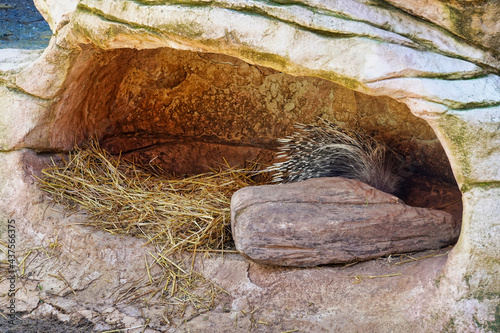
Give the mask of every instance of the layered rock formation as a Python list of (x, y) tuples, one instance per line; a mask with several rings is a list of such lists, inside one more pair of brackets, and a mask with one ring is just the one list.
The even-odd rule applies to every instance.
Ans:
[[(184, 141), (224, 145), (243, 144), (268, 150), (273, 139), (289, 132), (294, 121), (314, 121), (316, 115), (334, 116), (344, 123), (355, 122), (350, 115), (358, 113), (368, 129), (385, 133), (385, 127), (398, 134), (385, 137), (397, 147), (400, 134), (411, 144), (401, 144), (401, 152), (415, 150), (424, 167), (430, 166), (429, 175), (450, 179), (450, 170), (440, 167), (443, 156), (423, 121), (404, 121), (406, 108), (431, 126), (444, 149), (463, 195), (464, 209), (461, 237), (446, 261), (442, 257), (404, 268), (403, 276), (371, 281), (369, 292), (363, 292), (342, 280), (332, 289), (324, 274), (310, 270), (296, 271), (268, 270), (237, 261), (208, 263), (205, 271), (234, 295), (228, 312), (221, 308), (210, 313), (229, 331), (241, 309), (248, 314), (264, 302), (287, 311), (261, 313), (282, 330), (298, 328), (314, 331), (337, 329), (344, 331), (402, 329), (412, 331), (424, 330), (493, 331), (498, 328), (500, 284), (499, 273), (500, 149), (498, 130), (500, 122), (500, 69), (496, 5), (494, 1), (433, 1), (417, 2), (348, 0), (327, 2), (312, 0), (285, 2), (231, 1), (76, 1), (35, 1), (55, 34), (45, 51), (2, 50), (0, 97), (0, 160), (3, 167), (0, 172), (0, 218), (17, 218), (26, 251), (31, 245), (46, 246), (55, 229), (45, 228), (47, 208), (30, 175), (43, 166), (35, 152), (65, 151), (92, 134), (111, 140), (119, 137), (126, 148), (145, 149), (159, 142), (158, 134), (167, 133), (160, 143)], [(94, 271), (104, 272), (106, 268), (93, 266), (96, 259), (123, 252), (118, 244), (85, 261), (81, 274), (73, 276), (82, 288), (91, 288)], [(88, 289), (83, 299), (43, 295), (54, 306), (51, 311), (82, 311), (96, 290)], [(58, 242), (66, 243), (61, 267), (71, 268), (71, 246), (85, 247), (85, 242), (62, 230)], [(19, 304), (20, 311), (32, 312), (37, 306), (36, 282), (31, 284)], [(375, 262), (349, 270), (349, 276), (386, 275)], [(118, 310), (103, 297), (86, 316), (90, 317), (107, 307), (109, 314)], [(138, 264), (122, 270), (120, 279), (110, 282), (115, 288), (124, 279), (133, 279)], [(232, 68), (241, 74), (216, 86), (220, 73)], [(383, 111), (368, 114), (360, 101), (372, 98), (360, 93), (376, 96), (370, 103)], [(200, 316), (186, 324), (185, 329), (210, 326)], [(63, 229), (64, 219), (50, 215), (50, 222)], [(155, 129), (155, 134), (134, 139), (134, 133)], [(341, 280), (342, 272), (328, 267), (333, 279)], [(311, 275), (300, 296), (292, 293)], [(318, 104), (313, 103), (315, 89), (324, 84), (326, 88), (317, 95)], [(119, 269), (120, 260), (110, 260), (107, 269)], [(127, 327), (142, 324), (122, 315)], [(208, 70), (198, 64), (214, 64), (214, 72), (204, 77)], [(275, 295), (285, 289), (286, 305)], [(283, 74), (309, 77), (298, 82)], [(315, 304), (315, 312), (300, 311), (309, 304)], [(249, 315), (245, 319), (250, 326), (259, 322)], [(186, 59), (169, 66), (170, 58)], [(123, 312), (140, 317), (137, 309)], [(80, 228), (80, 232), (90, 238), (91, 231)], [(195, 104), (197, 112), (182, 111)], [(52, 286), (63, 288), (62, 282), (54, 280)], [(217, 115), (216, 107), (224, 106), (221, 115)], [(386, 110), (397, 108), (398, 117)], [(111, 281), (113, 274), (107, 271), (106, 280)], [(353, 305), (359, 315), (352, 319)], [(182, 86), (190, 80), (199, 84)], [(302, 90), (302, 85), (310, 85), (310, 90)], [(264, 323), (259, 330), (270, 329)], [(146, 316), (155, 317), (153, 309)], [(149, 156), (160, 155), (160, 149)]]

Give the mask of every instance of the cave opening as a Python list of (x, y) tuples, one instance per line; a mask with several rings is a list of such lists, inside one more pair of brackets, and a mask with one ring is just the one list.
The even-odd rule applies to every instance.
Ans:
[(357, 92), (320, 78), (292, 76), (269, 68), (250, 64), (230, 56), (162, 48), (141, 50), (127, 49), (104, 50), (82, 45), (82, 51), (74, 61), (59, 101), (53, 105), (53, 121), (50, 129), (36, 128), (29, 135), (40, 136), (42, 131), (48, 132), (49, 146), (55, 151), (66, 151), (92, 137), (97, 137), (102, 147), (111, 153), (146, 164), (154, 164), (169, 174), (186, 175), (202, 173), (224, 165), (236, 167), (258, 160), (265, 164), (271, 164), (277, 147), (277, 139), (293, 133), (295, 123), (316, 123), (320, 117), (333, 121), (345, 127), (363, 131), (382, 141), (402, 157), (406, 164), (400, 198), (408, 205), (438, 209), (450, 212), (457, 221), (461, 220), (462, 200), (448, 160), (442, 147), (430, 126), (423, 120), (411, 114), (406, 105), (388, 97), (376, 97)]

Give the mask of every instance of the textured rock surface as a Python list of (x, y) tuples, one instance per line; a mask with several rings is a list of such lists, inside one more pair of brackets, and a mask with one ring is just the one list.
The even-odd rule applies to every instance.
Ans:
[[(248, 124), (244, 130), (262, 135), (267, 125), (277, 119), (286, 119), (274, 133), (279, 136), (291, 130), (290, 124), (298, 120), (309, 122), (317, 115), (334, 115), (342, 122), (357, 123), (349, 117), (354, 109), (361, 122), (398, 128), (400, 122), (387, 111), (395, 102), (386, 96), (371, 105), (381, 111), (367, 114), (361, 102), (371, 99), (357, 92), (388, 96), (406, 104), (413, 114), (427, 121), (443, 145), (464, 196), (463, 228), (460, 239), (447, 260), (441, 257), (411, 264), (400, 271), (389, 271), (375, 260), (356, 267), (295, 270), (264, 269), (235, 258), (232, 262), (215, 259), (205, 264), (206, 272), (235, 296), (233, 302), (209, 313), (228, 332), (238, 328), (259, 331), (302, 329), (306, 331), (331, 331), (332, 327), (341, 331), (450, 331), (479, 332), (498, 331), (500, 250), (498, 216), (500, 147), (498, 143), (499, 109), (498, 7), (495, 1), (424, 1), (368, 1), (360, 0), (332, 1), (306, 0), (289, 3), (245, 1), (192, 1), (185, 3), (158, 1), (66, 1), (39, 0), (37, 4), (51, 25), (54, 35), (49, 46), (35, 62), (27, 61), (33, 54), (18, 55), (24, 60), (10, 66), (1, 74), (0, 133), (1, 150), (0, 215), (4, 221), (13, 215), (19, 222), (20, 247), (27, 249), (33, 244), (41, 246), (61, 233), (63, 257), (49, 259), (41, 251), (30, 269), (34, 274), (42, 267), (84, 267), (80, 273), (62, 272), (84, 289), (61, 297), (46, 293), (42, 299), (53, 307), (39, 306), (38, 280), (27, 279), (19, 296), (19, 308), (39, 315), (55, 312), (63, 318), (65, 312), (79, 313), (86, 318), (106, 323), (101, 314), (132, 327), (153, 317), (160, 323), (164, 309), (144, 306), (119, 307), (106, 291), (121, 284), (116, 275), (133, 282), (140, 270), (137, 250), (127, 252), (127, 247), (140, 248), (136, 239), (130, 243), (115, 241), (110, 253), (126, 253), (136, 259), (132, 266), (118, 260), (103, 267), (101, 257), (74, 258), (73, 249), (87, 247), (86, 237), (93, 238), (95, 248), (104, 248), (114, 237), (77, 228), (64, 236), (70, 222), (61, 216), (53, 217), (54, 226), (48, 222), (50, 209), (25, 173), (40, 163), (40, 157), (28, 151), (68, 149), (95, 128), (103, 135), (117, 125), (111, 114), (136, 117), (134, 121), (144, 126), (135, 111), (152, 109), (151, 119), (162, 118), (161, 104), (176, 93), (174, 85), (184, 75), (176, 70), (165, 78), (161, 59), (145, 61), (131, 78), (152, 78), (150, 94), (161, 90), (163, 95), (141, 95), (147, 84), (134, 91), (121, 84), (109, 85), (106, 78), (125, 79), (123, 63), (161, 47), (222, 54), (238, 58), (251, 66), (230, 61), (227, 65), (244, 72), (238, 78), (250, 77), (262, 69), (264, 83), (249, 82), (242, 90), (252, 87), (262, 90), (264, 110), (269, 107), (284, 111), (269, 118), (257, 110), (254, 116), (263, 118), (261, 123), (245, 115), (245, 98), (221, 99), (229, 104), (243, 100), (237, 119)], [(304, 103), (300, 95), (277, 88), (276, 71), (301, 76), (322, 78), (358, 91), (342, 94), (317, 94), (318, 105)], [(402, 140), (415, 143), (417, 161), (425, 146), (435, 149), (435, 138), (416, 134)], [(384, 275), (402, 272), (402, 276), (369, 280), (370, 284), (352, 284), (352, 278), (345, 279), (344, 273), (350, 275)], [(209, 326), (209, 319), (199, 315), (179, 330), (191, 331)], [(46, 274), (58, 273), (47, 269), (39, 274), (48, 284), (62, 288), (60, 281)], [(400, 132), (422, 133), (421, 127), (412, 121)], [(103, 274), (97, 286), (84, 279), (95, 272)], [(303, 118), (293, 116), (297, 109), (310, 105)], [(83, 97), (99, 91), (108, 98), (96, 99)], [(169, 128), (190, 128), (173, 119)], [(129, 93), (131, 99), (120, 99), (118, 91)], [(207, 115), (216, 116), (218, 110), (208, 108)], [(125, 108), (130, 102), (138, 102), (137, 107)], [(59, 128), (69, 128), (68, 132), (58, 135)], [(196, 74), (187, 65), (185, 73)], [(162, 81), (170, 89), (160, 90)], [(200, 121), (192, 113), (191, 123)], [(163, 102), (155, 107), (156, 96)], [(25, 159), (23, 153), (31, 154), (33, 158)]]
[[(1, 219), (16, 219), (17, 259), (27, 258), (22, 267), (24, 275), (17, 280), (16, 306), (20, 316), (27, 315), (32, 318), (52, 317), (67, 322), (77, 323), (83, 318), (96, 323), (95, 331), (104, 331), (119, 328), (130, 328), (150, 324), (146, 332), (259, 332), (282, 332), (295, 329), (311, 332), (329, 332), (333, 329), (347, 331), (354, 327), (361, 331), (386, 332), (386, 328), (396, 324), (399, 329), (412, 331), (446, 325), (446, 319), (422, 320), (431, 306), (440, 302), (437, 296), (440, 270), (446, 262), (446, 252), (421, 253), (417, 256), (439, 255), (416, 261), (407, 256), (402, 258), (406, 263), (398, 264), (401, 260), (397, 258), (371, 261), (348, 267), (330, 267), (299, 269), (264, 267), (250, 263), (237, 253), (207, 258), (196, 264), (205, 275), (227, 291), (229, 295), (217, 300), (217, 307), (207, 312), (181, 320), (169, 317), (171, 309), (165, 302), (148, 301), (150, 293), (129, 302), (134, 297), (162, 286), (150, 285), (145, 265), (145, 259), (153, 249), (150, 245), (144, 246), (145, 239), (114, 235), (76, 224), (84, 215), (77, 214), (68, 217), (59, 207), (52, 204), (37, 191), (32, 175), (37, 175), (45, 162), (28, 150), (0, 154), (0, 162), (6, 167), (0, 170), (0, 193), (5, 200), (0, 203)], [(59, 271), (74, 289), (75, 295), (58, 276)], [(3, 279), (0, 283), (0, 290), (8, 290), (9, 280)], [(155, 277), (161, 276), (162, 272), (153, 265), (150, 272)], [(5, 309), (8, 298), (0, 297), (0, 309)], [(170, 318), (179, 326), (173, 326), (166, 321)], [(135, 288), (135, 293), (126, 294)], [(5, 232), (3, 223), (1, 233)]]
[(496, 1), (492, 0), (453, 1), (431, 0), (420, 1), (418, 0), (403, 1), (395, 0), (386, 1), (416, 16), (423, 18), (440, 26), (467, 40), (478, 44), (496, 54), (500, 48), (499, 27), (500, 10)]
[(239, 190), (233, 196), (231, 204), (232, 230), (237, 250), (244, 254), (257, 263), (288, 266), (309, 267), (324, 264), (342, 263), (372, 259), (391, 254), (436, 249), (449, 245), (458, 239), (460, 225), (446, 212), (430, 209), (407, 206), (394, 196), (384, 193), (358, 181), (341, 178), (321, 178), (286, 184), (248, 187)]
[[(292, 133), (294, 122), (309, 123), (317, 121), (318, 116), (337, 120), (350, 127), (361, 128), (375, 135), (413, 163), (418, 172), (452, 182), (453, 175), (445, 154), (430, 126), (410, 113), (405, 105), (387, 97), (377, 98), (353, 91), (322, 79), (307, 77), (295, 77), (264, 67), (250, 65), (238, 59), (218, 54), (197, 53), (168, 49), (144, 50), (140, 51), (125, 49), (105, 51), (85, 46), (77, 56), (56, 55), (46, 50), (48, 60), (43, 58), (20, 73), (9, 87), (30, 92), (38, 97), (26, 98), (25, 110), (30, 110), (33, 98), (47, 107), (27, 112), (30, 117), (36, 116), (36, 122), (26, 128), (29, 119), (20, 123), (14, 113), (6, 114), (9, 126), (25, 126), (6, 138), (5, 149), (25, 146), (42, 150), (71, 149), (74, 144), (92, 135), (105, 138), (106, 147), (116, 153), (122, 152), (127, 156), (132, 155), (147, 163), (153, 158), (165, 169), (176, 173), (190, 171), (193, 163), (178, 164), (172, 169), (170, 144), (190, 144), (208, 147), (207, 154), (213, 156), (212, 163), (204, 166), (204, 170), (224, 163), (223, 157), (235, 162), (244, 161), (230, 156), (249, 156), (244, 152), (250, 150), (266, 155), (275, 144), (274, 139)], [(57, 65), (65, 71), (58, 76), (47, 77)], [(50, 86), (47, 91), (38, 92), (48, 79)], [(20, 101), (14, 109), (23, 109), (21, 96)], [(41, 68), (48, 68), (47, 73), (42, 77)], [(232, 150), (229, 157), (220, 154)], [(188, 160), (191, 154), (180, 154)], [(32, 82), (31, 77), (40, 78)]]

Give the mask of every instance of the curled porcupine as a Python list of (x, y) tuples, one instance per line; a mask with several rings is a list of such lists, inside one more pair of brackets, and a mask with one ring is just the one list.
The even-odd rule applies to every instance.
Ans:
[(397, 156), (383, 144), (378, 142), (370, 136), (353, 131), (348, 130), (321, 118), (324, 126), (296, 124), (297, 132), (279, 141), (282, 145), (278, 154), (277, 158), (287, 158), (284, 162), (276, 163), (266, 171), (274, 171), (273, 182), (292, 182), (321, 177), (344, 177), (361, 181), (387, 193), (396, 193), (401, 179), (397, 174), (398, 165)]

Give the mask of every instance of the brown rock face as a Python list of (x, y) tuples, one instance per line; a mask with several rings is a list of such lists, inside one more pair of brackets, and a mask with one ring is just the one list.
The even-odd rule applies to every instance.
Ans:
[[(225, 164), (225, 159), (233, 168), (250, 160), (271, 161), (271, 150), (276, 147), (276, 139), (293, 133), (295, 123), (315, 123), (320, 116), (335, 121), (348, 128), (362, 129), (386, 144), (410, 161), (419, 173), (453, 183), (454, 179), (447, 157), (432, 129), (425, 121), (412, 115), (407, 106), (388, 97), (376, 97), (353, 91), (321, 78), (293, 76), (264, 67), (249, 64), (229, 56), (161, 48), (148, 50), (119, 49), (105, 50), (86, 45), (82, 47), (81, 52), (72, 56), (66, 77), (58, 94), (46, 113), (39, 113), (40, 120), (23, 140), (23, 145), (41, 151), (68, 150), (92, 136), (98, 137), (106, 150), (147, 164), (152, 160), (167, 171), (179, 174), (204, 172)], [(32, 73), (25, 77), (36, 76)]]
[(397, 198), (355, 180), (340, 178), (318, 178), (295, 183), (249, 187), (237, 191), (233, 196), (231, 206), (233, 236), (238, 250), (254, 261), (264, 264), (307, 267), (324, 264), (342, 263), (360, 260), (366, 260), (394, 253), (400, 253), (440, 248), (456, 241), (461, 226), (448, 213), (432, 209), (413, 207), (404, 204)]

